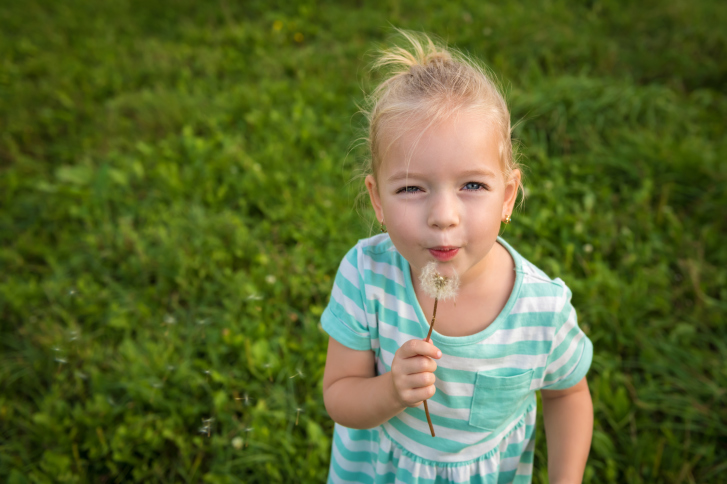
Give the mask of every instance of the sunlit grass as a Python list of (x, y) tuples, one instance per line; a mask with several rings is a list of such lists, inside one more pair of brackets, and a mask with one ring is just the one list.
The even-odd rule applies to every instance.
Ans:
[[(380, 2), (348, 5), (176, 2), (7, 2), (0, 6), (0, 480), (14, 482), (321, 482), (327, 473), (332, 425), (323, 406), (320, 388), (327, 338), (318, 325), (339, 260), (356, 240), (372, 234), (372, 214), (357, 212), (353, 201), (361, 188), (351, 181), (363, 152), (353, 147), (361, 132), (356, 106), (373, 83), (366, 71), (370, 51), (385, 41), (393, 26), (426, 30), (486, 61), (505, 83), (522, 149), (528, 197), (503, 234), (524, 256), (572, 287), (580, 323), (594, 342), (595, 356), (589, 379), (597, 420), (586, 482), (724, 482), (727, 469), (727, 369), (727, 252), (725, 248), (727, 192), (726, 90), (727, 10), (717, 1), (622, 5), (609, 2), (527, 4)], [(547, 480), (545, 440), (540, 421), (534, 482)]]

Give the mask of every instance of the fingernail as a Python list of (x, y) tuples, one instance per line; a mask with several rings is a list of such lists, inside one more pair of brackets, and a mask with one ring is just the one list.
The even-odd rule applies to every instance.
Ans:
[(437, 351), (436, 355), (438, 358), (442, 356), (442, 352), (441, 351)]

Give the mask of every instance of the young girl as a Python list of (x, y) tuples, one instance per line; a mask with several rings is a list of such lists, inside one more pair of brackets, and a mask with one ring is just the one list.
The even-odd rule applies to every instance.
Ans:
[[(322, 317), (322, 326), (330, 335), (323, 385), (325, 405), (335, 424), (329, 482), (438, 482), (518, 483), (531, 481), (535, 443), (536, 389), (541, 391), (548, 449), (548, 470), (551, 483), (581, 482), (590, 445), (593, 419), (592, 404), (585, 376), (592, 360), (592, 344), (579, 328), (568, 287), (559, 279), (551, 279), (498, 236), (502, 222), (509, 223), (522, 178), (512, 153), (509, 111), (501, 94), (483, 69), (459, 54), (434, 45), (428, 38), (404, 33), (411, 49), (394, 48), (383, 52), (376, 65), (393, 69), (374, 93), (369, 114), (371, 171), (364, 181), (383, 234), (362, 240), (342, 259), (329, 304)], [(420, 272), (431, 261), (443, 277), (459, 276), (460, 286), (456, 299), (440, 302), (430, 343), (425, 341), (435, 301), (421, 288)], [(436, 436), (431, 436), (422, 401), (427, 400)]]

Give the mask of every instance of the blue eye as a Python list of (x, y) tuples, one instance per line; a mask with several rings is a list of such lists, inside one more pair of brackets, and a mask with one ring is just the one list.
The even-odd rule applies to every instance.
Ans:
[(397, 190), (396, 193), (415, 193), (420, 190), (418, 187), (414, 186), (406, 186)]
[(487, 186), (481, 183), (477, 182), (469, 182), (465, 184), (463, 188), (466, 190), (471, 190), (475, 191), (483, 189), (487, 190), (488, 188)]

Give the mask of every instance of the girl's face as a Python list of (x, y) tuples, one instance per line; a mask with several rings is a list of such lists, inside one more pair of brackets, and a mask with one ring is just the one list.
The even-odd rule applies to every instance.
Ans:
[(429, 127), (423, 134), (417, 131), (410, 131), (397, 140), (380, 163), (376, 179), (370, 175), (366, 178), (366, 185), (378, 219), (384, 222), (394, 245), (410, 264), (414, 277), (418, 278), (422, 269), (428, 262), (437, 261), (440, 272), (446, 276), (456, 271), (464, 285), (480, 276), (488, 265), (488, 255), (496, 241), (501, 223), (512, 211), (516, 198), (520, 174), (519, 170), (513, 170), (509, 180), (505, 181), (499, 157), (499, 141), (496, 131), (485, 120), (469, 115)]

